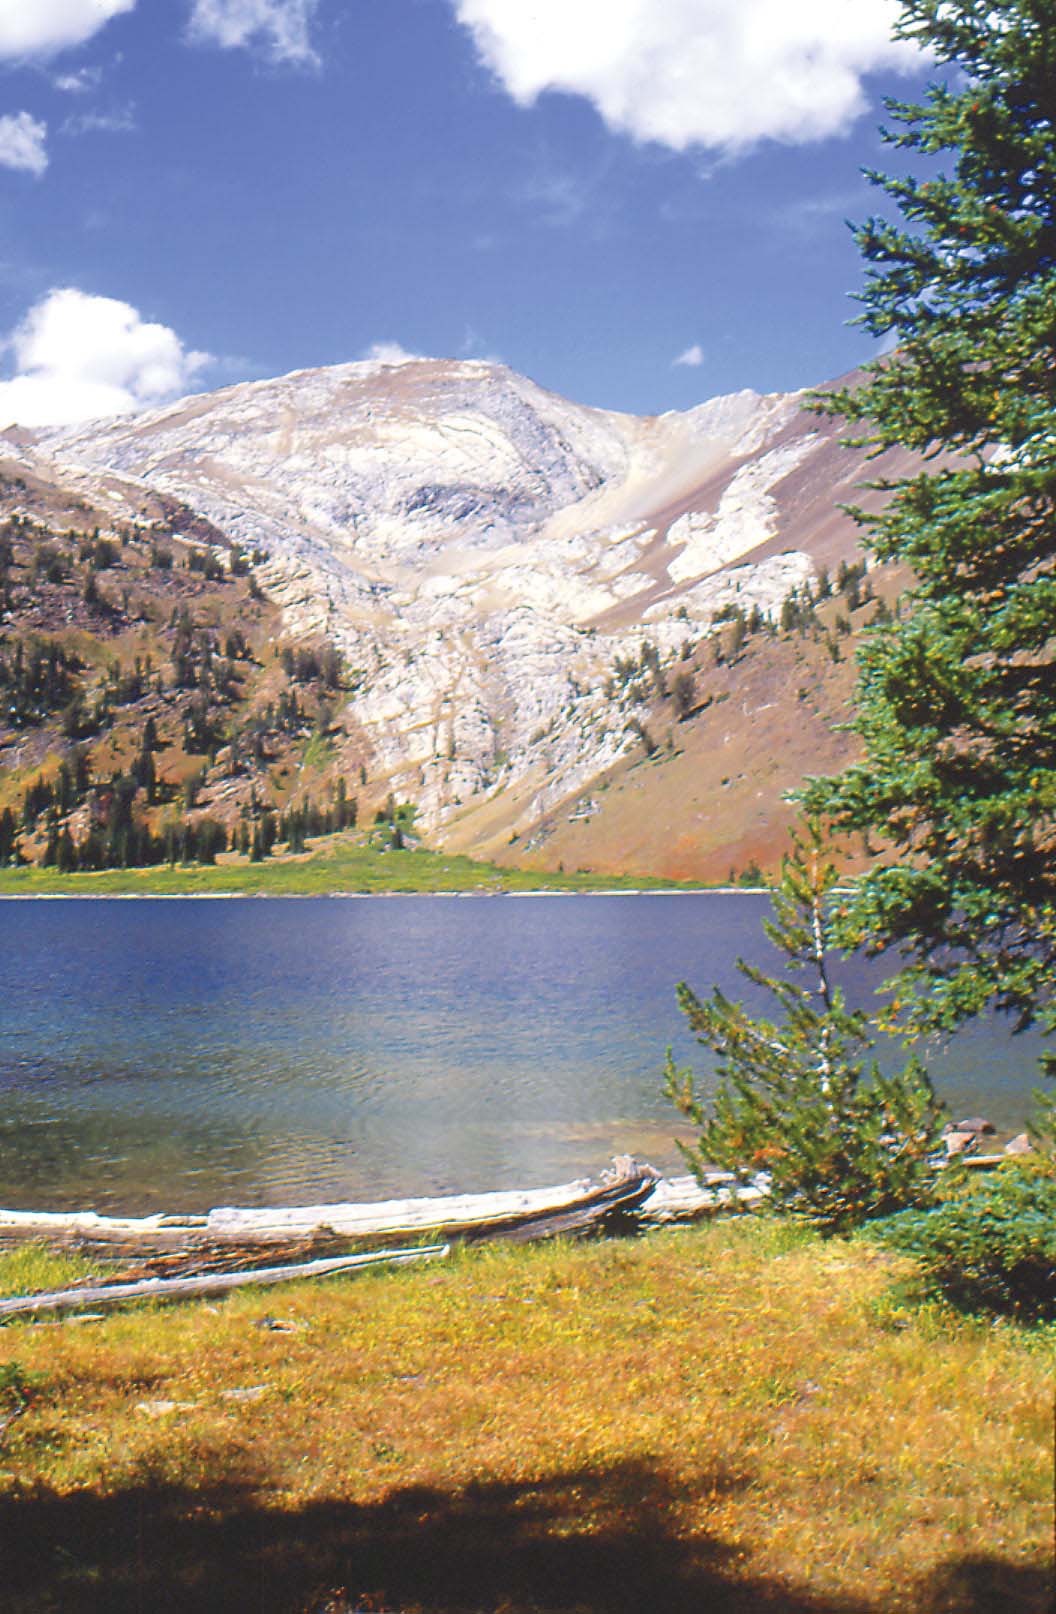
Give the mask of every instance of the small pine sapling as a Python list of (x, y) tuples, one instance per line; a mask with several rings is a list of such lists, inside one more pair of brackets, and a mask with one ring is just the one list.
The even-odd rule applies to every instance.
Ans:
[(923, 1067), (914, 1058), (896, 1073), (885, 1076), (874, 1059), (870, 1017), (847, 1006), (843, 992), (831, 979), (832, 934), (838, 877), (819, 822), (811, 818), (795, 838), (772, 898), (774, 918), (764, 925), (771, 942), (785, 955), (787, 975), (775, 975), (738, 959), (740, 973), (777, 1001), (775, 1019), (760, 1018), (716, 988), (704, 1002), (683, 981), (677, 988), (678, 1001), (699, 1041), (716, 1056), (718, 1083), (710, 1104), (697, 1094), (691, 1069), (676, 1066), (669, 1048), (664, 1075), (666, 1094), (700, 1132), (695, 1145), (679, 1145), (692, 1171), (701, 1180), (716, 1167), (731, 1171), (743, 1182), (765, 1174), (770, 1202), (777, 1212), (801, 1217), (826, 1232), (845, 1232), (869, 1220), (930, 1202), (942, 1153), (941, 1131), (945, 1115)]

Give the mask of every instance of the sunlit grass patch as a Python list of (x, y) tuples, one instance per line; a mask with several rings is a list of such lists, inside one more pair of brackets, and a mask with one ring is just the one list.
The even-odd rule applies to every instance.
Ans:
[(28, 1294), (70, 1286), (90, 1276), (100, 1269), (76, 1253), (57, 1253), (33, 1243), (0, 1253), (0, 1298)]
[[(237, 1294), (215, 1304), (129, 1309), (93, 1325), (13, 1325), (0, 1332), (0, 1358), (32, 1363), (42, 1385), (0, 1452), (7, 1498), (0, 1519), (18, 1541), (74, 1518), (95, 1584), (115, 1583), (114, 1530), (128, 1513), (151, 1522), (158, 1545), (134, 1591), (149, 1600), (168, 1574), (184, 1609), (220, 1610), (253, 1540), (275, 1569), (258, 1607), (301, 1614), (321, 1583), (389, 1597), (377, 1607), (524, 1611), (573, 1607), (612, 1614), (652, 1605), (680, 1610), (773, 1608), (953, 1613), (948, 1586), (980, 1574), (979, 1553), (1002, 1583), (1002, 1610), (1044, 1608), (1038, 1586), (1051, 1528), (1051, 1404), (1048, 1363), (1031, 1330), (915, 1311), (904, 1299), (895, 1319), (882, 1300), (909, 1264), (863, 1241), (822, 1241), (748, 1218), (633, 1241), (464, 1250), (442, 1265)], [(28, 1589), (15, 1614), (46, 1608), (55, 1586), (28, 1562), (28, 1545), (18, 1560)], [(210, 1569), (191, 1585), (187, 1561)], [(106, 1611), (137, 1608), (130, 1592)]]

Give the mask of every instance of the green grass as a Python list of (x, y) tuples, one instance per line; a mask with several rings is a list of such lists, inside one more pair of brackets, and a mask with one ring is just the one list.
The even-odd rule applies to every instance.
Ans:
[(301, 762), (301, 768), (306, 770), (318, 767), (324, 764), (333, 756), (334, 750), (332, 742), (325, 736), (316, 731), (305, 740)]
[(566, 891), (672, 889), (671, 881), (638, 877), (601, 875), (586, 872), (558, 873), (509, 869), (459, 856), (423, 850), (380, 852), (336, 836), (317, 843), (306, 858), (272, 858), (256, 864), (240, 860), (209, 867), (191, 866), (60, 874), (53, 870), (34, 867), (0, 869), (0, 896), (67, 895), (323, 895), (329, 893), (397, 893)]
[(169, 1609), (185, 1614), (349, 1614), (350, 1610), (606, 1614), (744, 1614), (779, 1609), (794, 1614), (1038, 1614), (1047, 1606), (1052, 1517), (1051, 1330), (987, 1324), (890, 1296), (911, 1265), (864, 1240), (823, 1242), (748, 1218), (634, 1241), (469, 1250), (440, 1265), (235, 1295), (213, 1304), (131, 1308), (93, 1324), (13, 1324), (0, 1331), (0, 1380), (22, 1408), (0, 1447), (0, 1527), (8, 1614)]
[(32, 1243), (0, 1255), (0, 1298), (66, 1287), (101, 1270), (75, 1253), (68, 1254), (51, 1252)]

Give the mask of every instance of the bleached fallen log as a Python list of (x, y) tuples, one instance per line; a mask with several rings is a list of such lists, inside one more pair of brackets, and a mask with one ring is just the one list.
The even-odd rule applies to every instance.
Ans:
[(433, 1230), (457, 1237), (503, 1236), (536, 1227), (555, 1232), (564, 1227), (597, 1220), (616, 1210), (630, 1211), (649, 1195), (658, 1177), (652, 1168), (624, 1157), (597, 1182), (586, 1178), (550, 1188), (357, 1204), (309, 1206), (274, 1210), (219, 1208), (208, 1213), (207, 1232), (213, 1240), (291, 1238), (322, 1228), (345, 1237), (408, 1234)]
[(91, 1238), (96, 1235), (118, 1239), (123, 1237), (138, 1238), (172, 1229), (177, 1232), (201, 1230), (207, 1226), (208, 1215), (184, 1215), (157, 1214), (144, 1217), (110, 1217), (91, 1211), (64, 1212), (24, 1211), (13, 1209), (0, 1209), (0, 1244), (39, 1238), (46, 1241), (49, 1235)]
[(283, 1245), (308, 1239), (405, 1238), (428, 1232), (443, 1238), (477, 1239), (495, 1237), (522, 1239), (583, 1232), (613, 1216), (632, 1213), (652, 1191), (659, 1175), (650, 1167), (623, 1156), (597, 1181), (586, 1179), (542, 1189), (392, 1200), (372, 1203), (341, 1203), (282, 1208), (217, 1208), (202, 1216), (157, 1215), (143, 1218), (108, 1218), (89, 1212), (63, 1214), (0, 1210), (0, 1247), (34, 1240), (53, 1246), (74, 1246), (92, 1254), (155, 1253), (229, 1246)]
[(732, 1174), (717, 1172), (708, 1176), (703, 1185), (692, 1175), (660, 1179), (649, 1196), (645, 1198), (635, 1213), (636, 1220), (644, 1226), (669, 1225), (673, 1223), (694, 1221), (723, 1211), (752, 1209), (765, 1199), (765, 1191), (759, 1186), (738, 1184)]
[(128, 1301), (152, 1299), (174, 1300), (219, 1295), (247, 1285), (272, 1285), (287, 1281), (331, 1275), (380, 1264), (397, 1265), (446, 1257), (451, 1247), (443, 1244), (408, 1250), (371, 1252), (331, 1259), (237, 1272), (214, 1273), (180, 1278), (149, 1278), (135, 1282), (72, 1288), (0, 1300), (0, 1317), (113, 1305)]

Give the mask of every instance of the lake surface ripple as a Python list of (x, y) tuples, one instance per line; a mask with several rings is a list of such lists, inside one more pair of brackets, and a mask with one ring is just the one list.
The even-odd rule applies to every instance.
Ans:
[[(760, 926), (770, 904), (760, 895), (704, 893), (557, 897), (452, 897), (2, 902), (0, 915), (0, 1203), (21, 1208), (90, 1208), (131, 1212), (375, 1198), (545, 1184), (596, 1172), (617, 1152), (634, 1152), (664, 1169), (682, 1170), (673, 1140), (680, 1122), (659, 1091), (665, 1047), (706, 1073), (708, 1056), (689, 1035), (673, 998), (676, 980), (748, 997), (734, 961), (774, 962)], [(939, 1090), (958, 1113), (981, 1113), (1009, 1131), (1022, 1125), (1037, 1077), (1038, 1042), (990, 1024), (925, 1053)], [(884, 971), (855, 965), (844, 980), (863, 1002)]]

